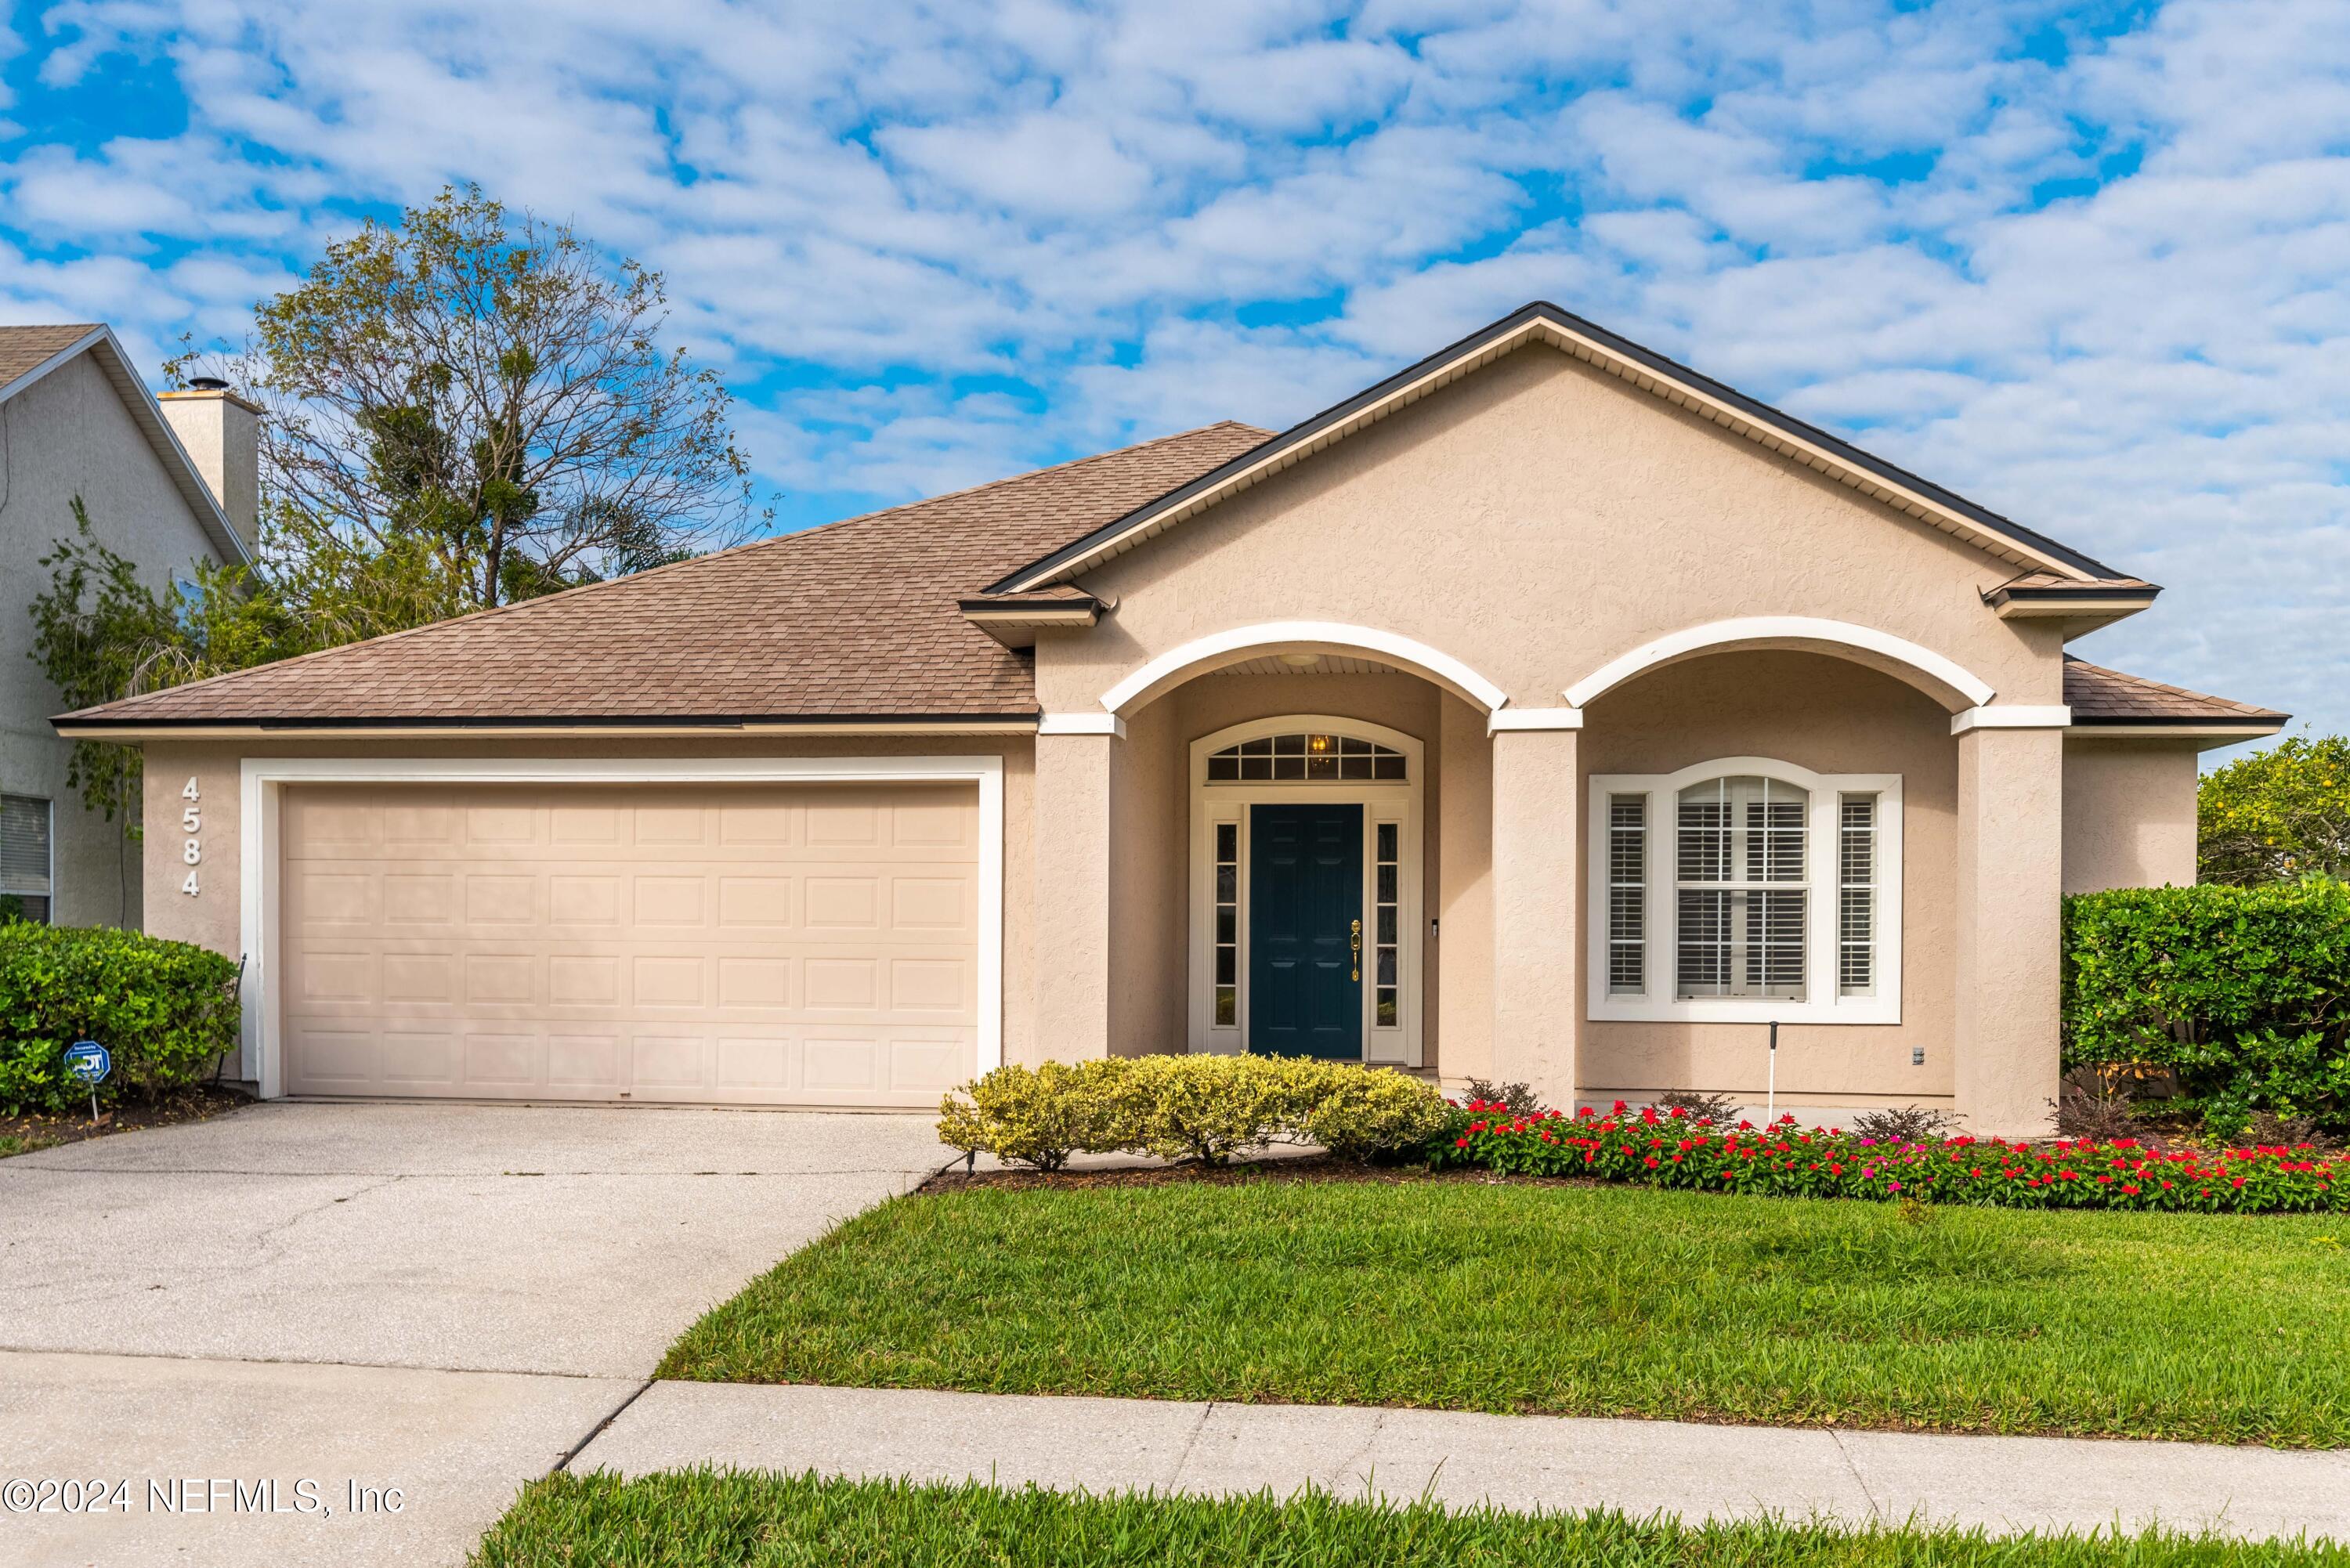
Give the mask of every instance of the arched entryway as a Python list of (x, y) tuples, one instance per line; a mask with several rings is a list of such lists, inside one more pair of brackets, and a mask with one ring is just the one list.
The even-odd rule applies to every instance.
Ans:
[(1304, 1055), (1417, 1067), (1422, 1064), (1423, 845), (1428, 751), (1421, 738), (1365, 720), (1323, 712), (1292, 712), (1226, 726), (1189, 742), (1189, 1045), (1194, 1051)]

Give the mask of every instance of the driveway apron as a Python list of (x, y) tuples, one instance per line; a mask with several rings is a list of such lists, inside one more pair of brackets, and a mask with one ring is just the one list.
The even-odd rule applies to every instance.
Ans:
[(72, 1481), (82, 1513), (0, 1508), (0, 1560), (13, 1563), (458, 1563), (519, 1487), (560, 1462), (641, 1388), (670, 1342), (702, 1312), (847, 1216), (917, 1184), (944, 1160), (928, 1116), (680, 1109), (274, 1102), (205, 1123), (103, 1139), (0, 1161), (0, 1480)]

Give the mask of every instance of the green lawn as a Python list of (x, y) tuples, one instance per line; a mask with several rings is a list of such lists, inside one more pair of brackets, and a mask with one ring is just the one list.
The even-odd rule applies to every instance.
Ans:
[(901, 1199), (862, 1215), (785, 1262), (688, 1330), (664, 1361), (664, 1377), (1249, 1401), (1420, 1406), (1489, 1410), (2247, 1441), (2293, 1447), (2350, 1447), (2350, 1230), (2339, 1217), (2228, 1217), (1952, 1209), (1480, 1182), (1318, 1183), (1263, 1181), (1051, 1190), (975, 1189)]
[(17, 1134), (0, 1134), (0, 1158), (52, 1147), (60, 1140), (56, 1138)]
[(1884, 1568), (1931, 1564), (1953, 1568), (2162, 1568), (2350, 1563), (2342, 1548), (2238, 1543), (2180, 1536), (2027, 1536), (1997, 1541), (1960, 1532), (1862, 1531), (1776, 1522), (1686, 1527), (1603, 1513), (1533, 1516), (1335, 1501), (1315, 1494), (1279, 1503), (1265, 1496), (1226, 1501), (1126, 1495), (1109, 1498), (893, 1482), (848, 1482), (736, 1472), (690, 1471), (621, 1481), (606, 1475), (556, 1475), (531, 1485), (484, 1541), (473, 1560), (477, 1568), (538, 1568), (559, 1563), (691, 1568), (720, 1564), (1041, 1568), (1076, 1564), (1164, 1568), (1433, 1568), (1437, 1565), (1642, 1568)]

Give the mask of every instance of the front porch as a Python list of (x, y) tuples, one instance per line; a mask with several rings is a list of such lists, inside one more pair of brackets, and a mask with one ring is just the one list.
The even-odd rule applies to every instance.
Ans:
[(2015, 810), (2013, 791), (2054, 788), (2062, 774), (2054, 732), (1973, 728), (1954, 736), (1950, 707), (1911, 680), (1816, 648), (1707, 650), (1631, 673), (1574, 710), (1490, 709), (1456, 672), (1367, 649), (1312, 644), (1241, 649), (1158, 684), (1089, 732), (1048, 720), (1036, 742), (1037, 1037), (1045, 1055), (1249, 1051), (1362, 1061), (1463, 1081), (1523, 1081), (1562, 1106), (1694, 1089), (1762, 1106), (1773, 1068), (1766, 1026), (1778, 1020), (1777, 1104), (1805, 1116), (1889, 1105), (1943, 1106), (1986, 1131), (2035, 1127), (2054, 1091), (2055, 815)]

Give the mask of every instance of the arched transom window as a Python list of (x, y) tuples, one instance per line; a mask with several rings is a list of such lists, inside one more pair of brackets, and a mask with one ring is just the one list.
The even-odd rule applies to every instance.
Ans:
[(1329, 732), (1303, 732), (1255, 737), (1211, 753), (1206, 760), (1208, 783), (1357, 781), (1401, 782), (1407, 780), (1406, 759), (1401, 753), (1364, 739)]

